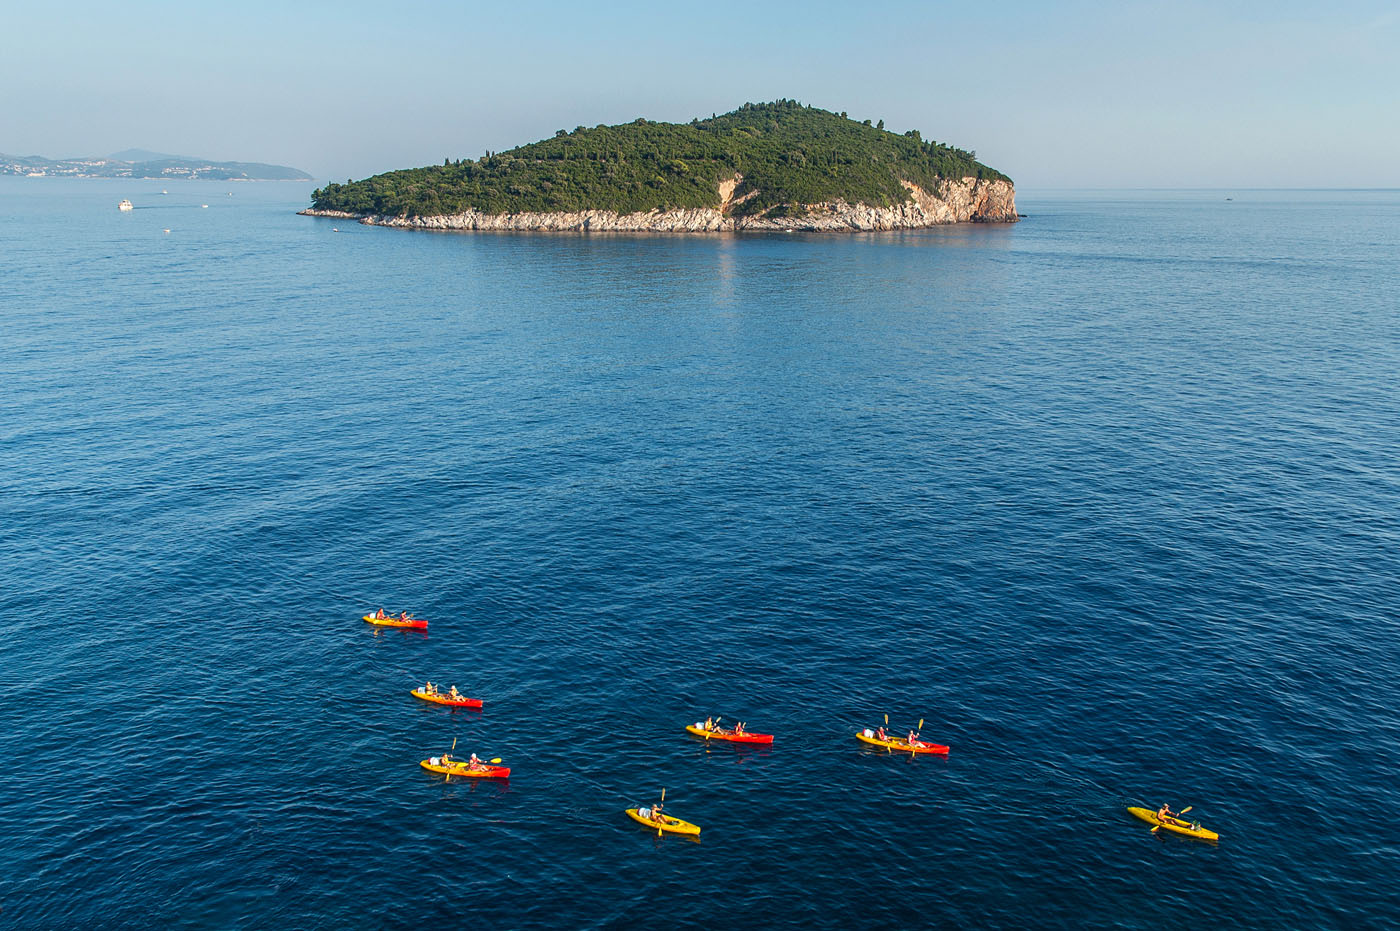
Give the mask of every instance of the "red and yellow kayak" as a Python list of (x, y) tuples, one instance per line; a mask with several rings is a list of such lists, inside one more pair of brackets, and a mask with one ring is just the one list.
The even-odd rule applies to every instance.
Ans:
[(1128, 806), (1127, 811), (1138, 818), (1162, 829), (1180, 835), (1213, 842), (1218, 841), (1219, 837), (1217, 833), (1179, 819), (1165, 822), (1159, 821), (1155, 811), (1140, 807)]
[(862, 731), (856, 733), (857, 739), (865, 743), (885, 748), (892, 751), (919, 754), (949, 754), (950, 747), (916, 739), (912, 746), (907, 739), (899, 738), (892, 738), (882, 739), (877, 736)]
[(625, 809), (625, 813), (634, 820), (654, 830), (659, 830), (664, 832), (698, 836), (701, 832), (701, 828), (695, 824), (667, 816), (663, 814), (660, 822), (652, 820), (650, 816), (651, 808), (631, 808)]
[(437, 704), (456, 707), (479, 708), (483, 707), (483, 700), (465, 697), (465, 696), (455, 699), (448, 694), (441, 693), (431, 694), (424, 692), (421, 687), (413, 689), (411, 694), (420, 699)]
[(694, 735), (708, 739), (722, 740), (739, 743), (760, 744), (773, 744), (773, 735), (757, 733), (736, 733), (730, 729), (713, 728), (709, 730), (705, 729), (702, 723), (698, 722), (695, 724), (686, 726), (686, 731)]
[(394, 617), (379, 618), (374, 615), (364, 615), (363, 620), (374, 625), (387, 627), (402, 628), (427, 629), (428, 623), (426, 619), (411, 618), (404, 620)]
[(449, 776), (496, 779), (509, 779), (510, 769), (504, 766), (498, 766), (482, 763), (479, 768), (472, 769), (467, 762), (459, 760), (452, 760), (444, 762), (443, 758), (435, 757), (420, 761), (420, 766), (429, 771)]

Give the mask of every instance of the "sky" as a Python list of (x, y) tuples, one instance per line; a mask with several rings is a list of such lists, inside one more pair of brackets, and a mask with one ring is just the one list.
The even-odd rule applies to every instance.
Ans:
[(244, 2), (227, 4), (79, 1), (13, 4), (0, 29), (0, 153), (57, 158), (107, 154), (131, 147), (206, 158), (289, 165), (337, 181), (507, 149), (577, 126), (645, 119), (679, 121), (731, 110), (744, 103), (787, 98), (967, 148), (1025, 188), (1400, 187), (1400, 4), (1366, 0), (1246, 2), (884, 3), (713, 1), (704, 4), (520, 2)]

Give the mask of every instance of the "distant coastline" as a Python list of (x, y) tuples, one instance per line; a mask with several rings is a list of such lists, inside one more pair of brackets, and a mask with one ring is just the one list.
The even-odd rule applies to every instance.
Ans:
[(73, 159), (50, 159), (39, 156), (17, 156), (0, 154), (0, 176), (14, 176), (34, 178), (58, 177), (63, 178), (157, 180), (166, 181), (194, 180), (209, 181), (314, 181), (314, 177), (303, 171), (290, 167), (260, 163), (220, 162), (205, 159), (166, 155), (140, 150), (130, 150), (110, 156)]

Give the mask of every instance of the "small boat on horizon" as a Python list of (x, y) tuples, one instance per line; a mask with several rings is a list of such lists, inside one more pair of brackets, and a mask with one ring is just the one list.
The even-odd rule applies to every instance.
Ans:
[(118, 207), (119, 211), (130, 211), (134, 209), (132, 204), (128, 199), (124, 199), (119, 202)]

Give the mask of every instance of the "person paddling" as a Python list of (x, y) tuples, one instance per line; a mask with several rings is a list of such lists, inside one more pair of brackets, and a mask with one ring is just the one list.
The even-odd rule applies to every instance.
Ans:
[(911, 729), (908, 733), (907, 741), (910, 747), (913, 748), (919, 746), (918, 737), (919, 736), (917, 732)]
[(480, 771), (486, 768), (484, 763), (478, 758), (477, 754), (472, 753), (466, 767), (472, 771)]
[(385, 619), (386, 615), (383, 608), (381, 606), (377, 611), (375, 615), (376, 619)]
[(889, 739), (887, 735), (884, 727), (878, 727), (876, 730), (876, 735), (878, 739), (882, 741), (886, 741)]
[(455, 686), (454, 684), (450, 690), (450, 698), (454, 700), (460, 700), (462, 697)]
[(656, 823), (661, 824), (666, 824), (666, 818), (662, 813), (663, 805), (658, 802), (653, 805), (649, 813), (649, 819)]
[(1157, 817), (1158, 821), (1164, 824), (1178, 824), (1180, 823), (1176, 813), (1171, 810), (1168, 803), (1163, 803), (1157, 812)]

